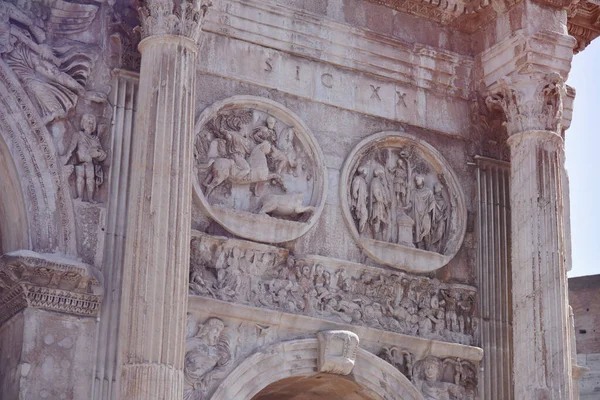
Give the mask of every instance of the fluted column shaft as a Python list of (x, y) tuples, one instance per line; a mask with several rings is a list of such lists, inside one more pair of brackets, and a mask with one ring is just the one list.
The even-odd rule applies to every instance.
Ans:
[(142, 56), (137, 113), (132, 145), (133, 149), (123, 284), (123, 296), (121, 314), (121, 398), (130, 400), (171, 399), (183, 399), (183, 372), (191, 221), (192, 153), (195, 101), (196, 42), (182, 35), (159, 34), (146, 37), (138, 46)]
[(563, 139), (553, 131), (530, 130), (514, 134), (508, 139), (511, 150), (511, 166), (510, 193), (512, 216), (512, 278), (514, 361), (514, 398), (519, 399), (572, 399), (571, 358), (569, 348), (567, 282), (565, 263), (562, 175), (564, 167)]

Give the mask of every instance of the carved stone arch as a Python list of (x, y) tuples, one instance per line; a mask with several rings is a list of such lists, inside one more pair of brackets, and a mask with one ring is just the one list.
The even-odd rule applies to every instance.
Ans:
[(75, 228), (73, 206), (59, 164), (59, 159), (49, 132), (43, 124), (27, 94), (10, 68), (0, 59), (0, 136), (5, 145), (5, 153), (1, 156), (10, 156), (15, 173), (20, 185), (22, 203), (28, 217), (18, 219), (27, 225), (26, 233), (27, 239), (26, 248), (40, 252), (62, 252), (74, 255), (76, 251), (74, 232)]
[[(213, 394), (210, 400), (250, 400), (264, 388), (273, 383), (286, 378), (297, 376), (310, 376), (318, 373), (318, 360), (319, 344), (316, 338), (280, 342), (270, 346), (252, 355), (245, 360), (224, 379)], [(380, 398), (387, 400), (423, 400), (422, 396), (415, 386), (393, 366), (380, 358), (365, 350), (359, 348), (357, 354), (355, 365), (350, 375), (356, 382)]]
[(15, 166), (11, 155), (2, 137), (0, 135), (0, 240), (0, 254), (29, 247), (29, 238), (27, 226), (27, 214), (24, 204), (23, 194)]

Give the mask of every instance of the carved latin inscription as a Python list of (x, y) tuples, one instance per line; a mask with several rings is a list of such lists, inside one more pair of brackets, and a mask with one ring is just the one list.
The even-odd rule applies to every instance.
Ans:
[(201, 117), (195, 147), (197, 180), (196, 190), (205, 208), (214, 219), (231, 232), (240, 236), (266, 242), (281, 242), (295, 239), (306, 232), (315, 221), (323, 206), (325, 189), (325, 174), (323, 158), (309, 130), (299, 119), (279, 105), (265, 99), (250, 97), (236, 97), (217, 104), (205, 111)]
[(459, 248), (464, 234), (466, 218), (466, 207), (457, 180), (445, 161), (433, 148), (422, 141), (405, 134), (390, 132), (383, 132), (372, 136), (362, 142), (353, 150), (344, 167), (340, 187), (340, 196), (344, 213), (353, 235), (367, 254), (378, 261), (404, 269), (424, 272), (440, 268), (452, 258)]

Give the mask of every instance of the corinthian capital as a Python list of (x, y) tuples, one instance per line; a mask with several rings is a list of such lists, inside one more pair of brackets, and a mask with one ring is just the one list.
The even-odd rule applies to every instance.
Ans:
[(138, 10), (141, 22), (140, 30), (142, 39), (150, 36), (159, 35), (169, 35), (184, 36), (193, 40), (197, 43), (199, 39), (205, 17), (211, 4), (210, 0), (146, 0)]
[(486, 99), (486, 104), (489, 109), (498, 109), (503, 113), (506, 119), (505, 124), (509, 135), (527, 131), (552, 131), (560, 134), (562, 129), (563, 112), (565, 99), (567, 92), (563, 77), (557, 73), (548, 73), (535, 72), (531, 73), (519, 73), (502, 79), (493, 87)]

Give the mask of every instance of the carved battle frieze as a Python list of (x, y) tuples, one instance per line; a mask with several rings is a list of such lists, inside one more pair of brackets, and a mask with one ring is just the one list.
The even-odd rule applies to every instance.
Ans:
[(443, 267), (452, 259), (461, 246), (466, 226), (466, 205), (458, 180), (448, 164), (438, 152), (429, 144), (408, 134), (397, 132), (380, 132), (367, 138), (358, 144), (347, 158), (341, 174), (340, 195), (342, 210), (351, 234), (366, 254), (378, 262), (409, 271), (428, 272)]
[(473, 316), (476, 292), (475, 287), (459, 284), (449, 284), (433, 279), (317, 256), (296, 256), (281, 248), (194, 232), (191, 247), (190, 282), (190, 294), (289, 313), (306, 315), (342, 323), (359, 325), (442, 341), (472, 345), (475, 341), (477, 327), (476, 320)]
[(231, 233), (246, 238), (263, 242), (278, 243), (293, 240), (306, 233), (318, 218), (324, 205), (326, 188), (326, 169), (321, 151), (308, 127), (288, 109), (270, 100), (249, 96), (236, 96), (214, 104), (203, 112), (198, 121), (195, 148), (197, 178), (194, 186), (194, 190), (207, 214)]

